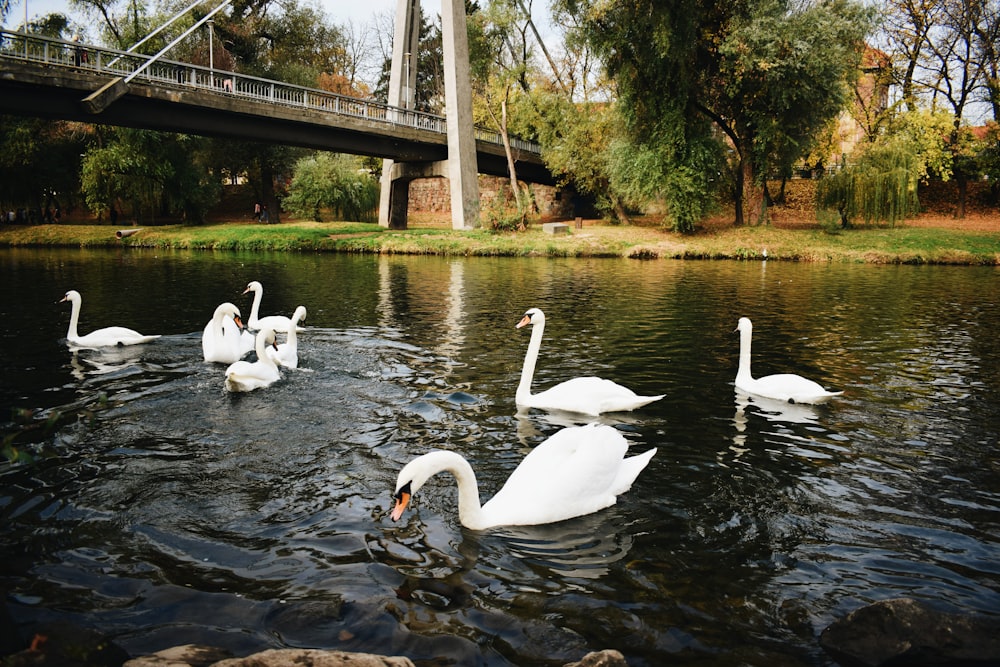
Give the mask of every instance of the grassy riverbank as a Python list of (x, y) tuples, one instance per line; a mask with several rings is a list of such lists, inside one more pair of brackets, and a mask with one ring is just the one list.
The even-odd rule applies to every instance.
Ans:
[(131, 236), (119, 239), (114, 232), (129, 227), (86, 224), (0, 226), (0, 246), (131, 247), (174, 249), (380, 253), (385, 254), (428, 254), (461, 256), (624, 257), (644, 259), (673, 258), (696, 259), (762, 259), (836, 262), (965, 264), (970, 265), (1000, 265), (1000, 219), (977, 220), (971, 225), (945, 219), (916, 221), (891, 227), (862, 227), (845, 231), (817, 224), (778, 221), (767, 226), (737, 227), (722, 220), (705, 223), (696, 234), (682, 236), (653, 225), (611, 225), (598, 221), (586, 221), (580, 230), (571, 223), (568, 235), (554, 235), (544, 232), (540, 223), (521, 233), (503, 234), (484, 230), (452, 231), (444, 221), (417, 223), (407, 230), (385, 230), (374, 224), (294, 222), (271, 225), (221, 223), (198, 226), (172, 225), (145, 227)]

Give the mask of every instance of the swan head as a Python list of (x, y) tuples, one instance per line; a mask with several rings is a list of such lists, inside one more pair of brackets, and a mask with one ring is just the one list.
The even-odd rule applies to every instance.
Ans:
[(522, 318), (515, 327), (517, 328), (521, 328), (527, 325), (545, 324), (545, 316), (541, 310), (537, 308), (532, 308), (527, 310)]
[(263, 347), (271, 347), (276, 350), (278, 349), (276, 333), (270, 328), (264, 328), (257, 334), (263, 341)]
[(448, 460), (456, 455), (440, 450), (435, 450), (414, 459), (405, 465), (399, 472), (393, 497), (396, 502), (391, 515), (392, 522), (398, 521), (415, 493), (434, 475), (448, 468)]
[(235, 319), (242, 316), (241, 315), (239, 308), (234, 304), (230, 302), (226, 302), (219, 305), (216, 310), (216, 314), (220, 314), (223, 316), (227, 315)]
[(255, 292), (263, 292), (262, 284), (258, 281), (250, 281), (242, 294), (246, 294), (252, 291)]
[(394, 523), (399, 520), (409, 503), (412, 496), (412, 482), (406, 482), (401, 489), (400, 487), (393, 496), (396, 502), (391, 514), (391, 519)]
[(59, 301), (60, 303), (68, 301), (73, 302), (81, 302), (82, 298), (79, 292), (75, 290), (70, 290), (65, 293), (63, 298)]
[(307, 313), (306, 307), (299, 305), (295, 310), (291, 319), (294, 322), (298, 322), (306, 319)]
[(752, 332), (752, 324), (750, 319), (745, 317), (741, 317), (738, 322), (737, 328), (733, 331), (745, 332)]

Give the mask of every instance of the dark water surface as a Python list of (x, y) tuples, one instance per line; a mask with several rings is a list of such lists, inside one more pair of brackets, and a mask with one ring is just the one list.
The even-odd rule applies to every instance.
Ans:
[[(313, 647), (407, 655), (419, 664), (548, 665), (577, 660), (590, 649), (619, 648), (632, 665), (827, 665), (816, 636), (831, 621), (868, 602), (909, 595), (947, 610), (1000, 614), (1000, 272), (994, 268), (608, 260), (486, 259), (190, 252), (0, 249), (0, 403), (5, 432), (34, 462), (0, 465), (0, 582), (8, 611), (25, 633), (41, 621), (59, 619), (99, 628), (134, 655), (188, 642), (220, 645), (240, 654), (271, 647)], [(529, 333), (513, 325), (533, 305), (549, 318), (534, 389), (578, 375), (597, 374), (664, 399), (636, 412), (602, 418), (622, 430), (637, 453), (656, 446), (659, 453), (616, 507), (552, 526), (469, 531), (458, 523), (454, 485), (446, 474), (432, 479), (397, 525), (387, 518), (397, 472), (408, 460), (435, 447), (457, 450), (476, 468), (484, 501), (496, 491), (527, 451), (567, 423), (539, 412), (517, 417), (513, 398)], [(250, 299), (240, 294), (250, 279), (264, 283), (262, 314), (287, 314), (305, 304), (307, 330), (299, 336), (300, 367), (268, 389), (237, 396), (223, 390), (224, 366), (203, 363), (199, 336), (217, 304), (232, 300), (249, 316)], [(733, 393), (739, 342), (732, 332), (740, 315), (754, 320), (754, 373), (797, 372), (846, 393), (829, 406), (774, 406)], [(70, 306), (55, 303), (71, 287), (83, 293), (81, 333), (116, 323), (163, 337), (139, 348), (70, 351), (64, 344)]]

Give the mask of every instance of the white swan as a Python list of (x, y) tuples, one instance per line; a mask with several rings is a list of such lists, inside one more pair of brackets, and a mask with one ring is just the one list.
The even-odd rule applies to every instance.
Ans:
[(297, 336), (298, 322), (305, 318), (307, 314), (306, 308), (300, 305), (296, 309), (291, 319), (291, 325), (287, 334), (287, 339), (285, 343), (279, 344), (276, 348), (268, 347), (265, 353), (272, 358), (278, 365), (290, 368), (297, 368), (298, 363), (297, 348)]
[(161, 336), (159, 335), (144, 335), (132, 329), (116, 326), (108, 327), (96, 330), (84, 336), (78, 335), (78, 324), (82, 301), (80, 293), (74, 290), (69, 290), (59, 302), (70, 301), (72, 306), (71, 315), (67, 335), (67, 341), (70, 345), (78, 347), (100, 347), (134, 345), (149, 342)]
[[(271, 329), (276, 332), (286, 333), (291, 325), (291, 319), (282, 315), (275, 315), (263, 317), (259, 317), (259, 311), (263, 293), (263, 289), (262, 284), (258, 281), (250, 281), (243, 293), (244, 295), (250, 292), (254, 293), (251, 311), (247, 323), (248, 328), (256, 331), (266, 327)], [(302, 331), (301, 326), (297, 330)]]
[(400, 518), (413, 495), (434, 475), (440, 472), (450, 472), (457, 480), (459, 520), (466, 528), (481, 530), (498, 526), (547, 524), (590, 514), (615, 504), (617, 496), (627, 491), (655, 453), (655, 448), (635, 457), (625, 458), (629, 443), (614, 427), (589, 423), (584, 426), (564, 428), (546, 440), (528, 454), (510, 476), (503, 488), (484, 505), (480, 506), (478, 485), (471, 465), (458, 453), (436, 450), (412, 460), (399, 472), (395, 492), (396, 504), (390, 516), (394, 522)]
[(738, 371), (735, 381), (736, 388), (750, 394), (785, 402), (815, 404), (823, 403), (836, 396), (842, 395), (842, 391), (834, 392), (828, 391), (816, 382), (795, 374), (775, 374), (756, 379), (751, 375), (751, 350), (752, 324), (749, 318), (741, 317), (736, 329), (740, 334), (740, 351)]
[(233, 363), (239, 360), (245, 352), (241, 347), (240, 339), (243, 327), (239, 308), (231, 303), (227, 302), (219, 305), (214, 312), (213, 318), (205, 326), (202, 339), (203, 353), (205, 362)]
[(238, 361), (230, 365), (225, 372), (225, 388), (232, 392), (245, 392), (266, 387), (280, 379), (279, 370), (273, 359), (268, 356), (265, 350), (267, 346), (275, 346), (275, 334), (273, 330), (266, 328), (257, 333), (255, 349), (257, 354), (257, 361), (253, 362), (245, 361)]
[(665, 396), (638, 396), (631, 390), (612, 381), (592, 376), (575, 378), (561, 383), (537, 394), (531, 394), (531, 385), (544, 331), (545, 316), (539, 308), (530, 308), (515, 327), (520, 328), (531, 323), (532, 332), (515, 398), (518, 409), (535, 408), (546, 410), (559, 410), (595, 416), (607, 412), (631, 411), (660, 399)]

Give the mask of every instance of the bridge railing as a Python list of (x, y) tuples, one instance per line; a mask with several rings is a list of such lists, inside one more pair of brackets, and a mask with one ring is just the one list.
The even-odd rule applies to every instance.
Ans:
[[(331, 114), (348, 116), (446, 134), (447, 128), (446, 119), (440, 116), (329, 92), (181, 62), (161, 59), (146, 65), (152, 57), (103, 47), (97, 47), (40, 35), (0, 30), (0, 56), (64, 67), (74, 67), (93, 71), (115, 77), (128, 77), (145, 65), (147, 66), (134, 78), (163, 85), (208, 90), (217, 94), (230, 95), (283, 106), (309, 109)], [(502, 145), (500, 132), (476, 127), (476, 138), (485, 142)], [(540, 145), (514, 137), (510, 137), (512, 148), (540, 155)]]

